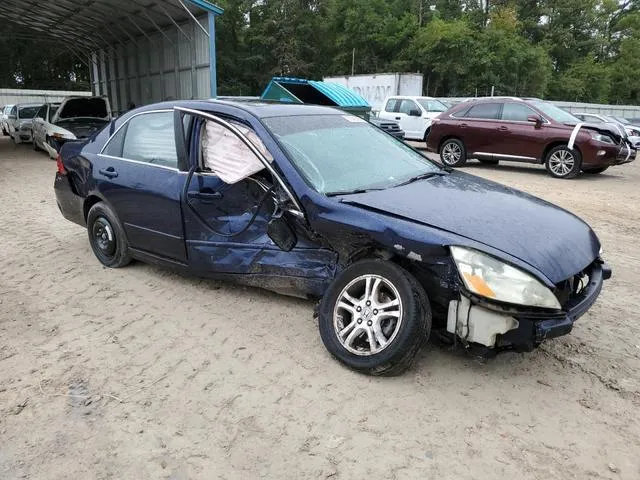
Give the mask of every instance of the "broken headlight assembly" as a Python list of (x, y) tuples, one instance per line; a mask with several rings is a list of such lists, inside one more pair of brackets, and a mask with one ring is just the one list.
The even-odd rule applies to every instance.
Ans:
[(511, 304), (552, 309), (561, 309), (561, 305), (553, 292), (533, 276), (495, 258), (476, 250), (462, 247), (450, 246), (452, 255), (464, 284), (469, 291), (475, 294), (492, 300)]
[(615, 145), (615, 142), (612, 137), (606, 135), (593, 132), (591, 135), (593, 139), (599, 142), (608, 144), (613, 145)]

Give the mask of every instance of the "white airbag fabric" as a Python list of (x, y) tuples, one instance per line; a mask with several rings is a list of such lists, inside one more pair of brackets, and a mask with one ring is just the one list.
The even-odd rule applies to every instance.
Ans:
[[(234, 184), (262, 170), (265, 166), (243, 141), (226, 127), (212, 121), (207, 121), (202, 141), (202, 151), (204, 167), (209, 169), (227, 184)], [(270, 163), (274, 160), (258, 136), (249, 128), (239, 123), (231, 122), (243, 134)]]

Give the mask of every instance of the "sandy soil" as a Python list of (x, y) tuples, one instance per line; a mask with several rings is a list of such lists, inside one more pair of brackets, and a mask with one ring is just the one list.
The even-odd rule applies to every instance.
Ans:
[(638, 291), (640, 280), (640, 163), (624, 166), (598, 176), (570, 181), (551, 180), (540, 167), (468, 165), (467, 171), (518, 187), (568, 208), (586, 219), (598, 232), (615, 273), (597, 304), (577, 325), (571, 336), (549, 342), (532, 354), (505, 354), (485, 364), (433, 343), (425, 347), (413, 369), (402, 377), (381, 380), (352, 373), (330, 358), (320, 341), (311, 303), (250, 289), (184, 277), (139, 262), (119, 271), (102, 268), (89, 249), (85, 231), (63, 219), (57, 210), (52, 188), (55, 163), (24, 145), (16, 148), (3, 137), (0, 148), (0, 479), (334, 479), (475, 479), (498, 478), (539, 479), (640, 479), (640, 321)]

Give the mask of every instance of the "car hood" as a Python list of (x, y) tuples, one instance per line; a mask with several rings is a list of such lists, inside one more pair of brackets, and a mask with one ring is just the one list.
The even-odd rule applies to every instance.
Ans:
[(554, 205), (520, 191), (458, 171), (448, 175), (433, 177), (390, 189), (343, 196), (341, 201), (358, 207), (396, 216), (455, 234), (504, 252), (535, 268), (555, 284), (567, 279), (583, 270), (599, 256), (600, 244), (595, 234), (587, 224), (574, 215)]

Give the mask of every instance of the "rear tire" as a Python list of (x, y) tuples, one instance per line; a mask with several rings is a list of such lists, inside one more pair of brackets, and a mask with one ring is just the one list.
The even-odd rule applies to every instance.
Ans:
[(90, 210), (87, 217), (87, 227), (90, 244), (94, 253), (100, 262), (104, 265), (111, 268), (118, 268), (123, 267), (131, 262), (131, 256), (129, 252), (129, 245), (123, 227), (116, 214), (106, 203), (100, 202), (94, 205)]
[(442, 143), (440, 150), (441, 161), (448, 167), (461, 167), (466, 163), (467, 157), (466, 149), (462, 141), (455, 138), (451, 138)]
[(610, 167), (598, 167), (600, 168), (595, 168), (583, 169), (583, 172), (587, 174), (599, 174), (607, 170)]
[(342, 272), (329, 287), (320, 303), (319, 314), (319, 328), (321, 337), (326, 348), (334, 357), (351, 369), (370, 375), (383, 376), (397, 375), (409, 369), (417, 353), (431, 330), (431, 311), (427, 295), (417, 281), (405, 270), (390, 261), (371, 259), (355, 263)]
[(580, 173), (581, 165), (581, 155), (576, 149), (569, 149), (567, 145), (560, 145), (550, 150), (547, 155), (545, 161), (546, 169), (550, 176), (561, 179), (570, 179), (574, 178)]

